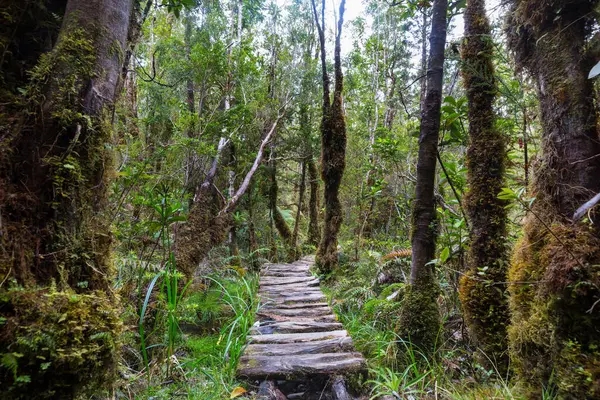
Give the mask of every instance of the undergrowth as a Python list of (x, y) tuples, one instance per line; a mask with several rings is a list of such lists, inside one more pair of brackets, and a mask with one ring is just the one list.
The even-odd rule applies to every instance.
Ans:
[[(364, 382), (353, 382), (373, 400), (389, 396), (394, 399), (421, 398), (466, 400), (471, 399), (519, 399), (523, 398), (506, 376), (500, 376), (495, 369), (485, 369), (477, 360), (476, 354), (482, 354), (480, 349), (474, 348), (468, 339), (456, 301), (456, 286), (444, 270), (440, 268), (438, 275), (443, 290), (437, 302), (441, 305), (443, 326), (439, 333), (440, 343), (433, 356), (427, 357), (412, 343), (401, 340), (395, 332), (399, 321), (399, 310), (403, 300), (403, 293), (406, 283), (403, 278), (397, 278), (392, 282), (380, 284), (378, 279), (390, 266), (378, 254), (370, 253), (361, 261), (347, 261), (341, 264), (339, 272), (329, 277), (324, 290), (334, 305), (334, 310), (352, 338), (357, 349), (366, 357), (368, 366), (368, 379)], [(397, 267), (402, 269), (410, 266), (410, 259), (404, 261), (396, 259)], [(555, 399), (551, 389), (544, 391), (544, 399)], [(402, 273), (395, 276), (402, 277)]]
[[(179, 334), (176, 339), (172, 355), (161, 343), (169, 342), (168, 331), (157, 329), (150, 335), (147, 345), (151, 360), (148, 367), (129, 376), (128, 382), (124, 382), (118, 394), (117, 398), (156, 399), (169, 399), (177, 397), (204, 400), (229, 398), (234, 389), (241, 390), (235, 376), (235, 370), (258, 306), (257, 296), (258, 280), (256, 274), (246, 274), (242, 268), (223, 268), (218, 274), (202, 277), (203, 285), (197, 285), (200, 289), (190, 293), (182, 299), (177, 310), (176, 321)], [(168, 336), (161, 339), (160, 334)]]

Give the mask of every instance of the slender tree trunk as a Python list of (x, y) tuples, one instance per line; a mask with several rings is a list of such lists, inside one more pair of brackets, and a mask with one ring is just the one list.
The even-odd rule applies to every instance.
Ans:
[[(236, 175), (235, 171), (237, 162), (236, 161), (236, 149), (233, 143), (229, 147), (229, 160), (228, 183), (228, 190), (230, 200), (235, 194), (235, 181)], [(230, 251), (230, 255), (232, 258), (232, 264), (239, 265), (239, 249), (237, 243), (237, 227), (235, 222), (232, 218), (228, 238), (228, 243)]]
[(508, 262), (506, 240), (506, 202), (497, 197), (505, 183), (504, 177), (506, 158), (506, 136), (496, 128), (493, 106), (497, 91), (493, 62), (494, 46), (484, 0), (468, 0), (465, 15), (465, 37), (463, 45), (463, 74), (469, 107), (469, 135), (470, 141), (467, 153), (467, 182), (469, 191), (464, 200), (470, 224), (470, 246), (467, 258), (467, 272), (460, 281), (460, 295), (466, 322), (472, 337), (485, 355), (480, 360), (488, 369), (496, 368), (503, 377), (508, 367), (507, 338), (507, 327), (509, 320), (506, 279)]
[(270, 185), (268, 194), (270, 211), (272, 216), (273, 222), (276, 229), (285, 245), (287, 253), (287, 258), (289, 262), (293, 262), (298, 258), (296, 249), (293, 243), (293, 234), (283, 216), (277, 206), (278, 196), (277, 171), (277, 167), (274, 148), (272, 146), (270, 159), (269, 172)]
[[(306, 188), (306, 162), (304, 159), (301, 164), (301, 172), (299, 188), (298, 201), (298, 206), (294, 226), (292, 237), (292, 246), (297, 249), (298, 243), (298, 239), (300, 222), (302, 210)], [(297, 255), (300, 256), (300, 254)]]
[(428, 80), (426, 76), (427, 70), (427, 45), (428, 23), (428, 11), (426, 6), (422, 6), (422, 15), (421, 38), (422, 43), (421, 56), (421, 75), (424, 75), (421, 79), (420, 96), (420, 111), (422, 115), (425, 106), (426, 96), (427, 82)]
[[(18, 376), (29, 376), (31, 383), (21, 382), (14, 388), (16, 375), (6, 369), (0, 370), (1, 398), (12, 398), (16, 390), (21, 398), (36, 398), (52, 392), (55, 398), (72, 398), (112, 385), (116, 368), (115, 343), (120, 333), (118, 301), (113, 292), (114, 267), (111, 258), (111, 232), (105, 211), (113, 156), (107, 149), (111, 139), (110, 117), (117, 95), (134, 1), (100, 0), (69, 0), (58, 39), (52, 51), (41, 56), (31, 72), (22, 103), (20, 126), (15, 126), (3, 146), (12, 150), (0, 154), (0, 212), (2, 223), (0, 227), (0, 274), (5, 281), (10, 277), (23, 286), (22, 290), (6, 290), (6, 285), (0, 288), (0, 313), (5, 327), (0, 339), (0, 353), (21, 355), (13, 360)], [(43, 368), (44, 363), (50, 363), (52, 368)], [(76, 325), (77, 330), (65, 329)]]
[(333, 99), (330, 99), (329, 78), (326, 66), (326, 57), (324, 27), (324, 20), (325, 1), (323, 0), (321, 21), (323, 26), (320, 24), (314, 0), (312, 4), (320, 39), (323, 82), (323, 114), (321, 126), (321, 174), (324, 184), (325, 216), (322, 235), (316, 258), (317, 265), (322, 273), (330, 273), (338, 266), (337, 248), (338, 244), (338, 234), (343, 218), (341, 204), (339, 200), (339, 191), (345, 167), (346, 135), (345, 119), (342, 101), (343, 77), (341, 66), (341, 37), (345, 4), (345, 0), (341, 0), (334, 53), (334, 69), (335, 81)]
[(400, 334), (418, 346), (423, 352), (430, 352), (435, 348), (440, 322), (437, 300), (439, 288), (435, 275), (434, 266), (430, 263), (435, 257), (435, 245), (437, 235), (434, 192), (440, 124), (443, 81), (444, 53), (446, 38), (446, 28), (447, 0), (435, 0), (433, 6), (432, 26), (430, 40), (430, 51), (425, 102), (421, 117), (417, 171), (416, 193), (412, 218), (412, 259), (409, 289), (406, 294), (401, 311)]
[[(196, 156), (193, 150), (188, 150), (186, 165), (185, 184), (190, 194), (198, 183), (193, 180), (195, 172), (195, 164)], [(185, 28), (184, 41), (185, 43), (186, 59), (188, 63), (191, 63), (191, 43), (193, 28), (192, 14), (187, 13), (184, 20)], [(187, 80), (187, 97), (186, 99), (188, 111), (192, 121), (196, 114), (195, 99), (195, 85), (190, 73), (190, 75)], [(192, 122), (188, 128), (186, 133), (189, 139), (195, 137), (195, 124)]]
[(319, 227), (319, 184), (317, 168), (311, 154), (311, 158), (307, 162), (308, 175), (310, 188), (309, 211), (309, 216), (308, 237), (307, 242), (308, 244), (317, 246), (320, 241), (321, 231)]
[(248, 229), (249, 251), (250, 265), (253, 271), (258, 271), (260, 266), (258, 262), (258, 251), (259, 249), (254, 219), (254, 186), (255, 185), (251, 184), (248, 189), (248, 199), (247, 203), (248, 221)]
[(598, 1), (575, 0), (567, 2), (532, 0), (513, 0), (508, 27), (509, 45), (514, 52), (518, 64), (529, 71), (536, 82), (540, 104), (542, 131), (542, 153), (539, 161), (534, 164), (531, 191), (536, 197), (525, 223), (523, 237), (516, 246), (509, 272), (511, 323), (509, 337), (512, 364), (520, 380), (526, 385), (530, 398), (540, 398), (542, 386), (556, 385), (559, 398), (600, 398), (600, 374), (597, 367), (600, 363), (600, 315), (597, 304), (600, 297), (600, 235), (597, 223), (599, 211), (591, 210), (590, 217), (594, 224), (572, 222), (573, 212), (600, 191), (600, 140), (597, 127), (598, 120), (597, 107), (594, 102), (594, 82), (586, 78), (598, 58), (593, 46), (589, 46), (589, 35), (596, 22), (595, 17)]

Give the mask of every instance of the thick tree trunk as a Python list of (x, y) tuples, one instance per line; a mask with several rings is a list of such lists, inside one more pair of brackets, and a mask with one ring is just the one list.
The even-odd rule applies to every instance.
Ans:
[(311, 157), (307, 162), (308, 176), (310, 185), (309, 212), (309, 221), (307, 242), (308, 244), (317, 246), (320, 241), (321, 233), (319, 226), (319, 184), (317, 168), (314, 161)]
[(469, 189), (465, 202), (470, 224), (470, 245), (467, 262), (468, 271), (460, 281), (460, 296), (467, 325), (473, 339), (484, 354), (479, 358), (489, 369), (496, 368), (503, 377), (508, 367), (507, 338), (507, 327), (509, 319), (506, 278), (508, 265), (506, 239), (506, 202), (497, 197), (504, 185), (504, 177), (506, 157), (506, 136), (496, 129), (493, 105), (497, 91), (493, 63), (494, 46), (485, 6), (485, 0), (468, 0), (465, 15), (465, 36), (462, 53), (463, 61), (463, 74), (469, 107), (469, 132), (470, 142), (467, 153), (467, 182)]
[[(41, 56), (30, 74), (21, 122), (13, 127), (8, 147), (13, 151), (0, 153), (0, 210), (2, 225), (0, 262), (0, 273), (4, 278), (13, 277), (24, 290), (0, 292), (0, 313), (5, 320), (6, 334), (0, 338), (0, 353), (23, 355), (14, 359), (18, 376), (30, 376), (31, 384), (19, 382), (18, 395), (13, 390), (15, 374), (0, 370), (3, 397), (39, 398), (51, 392), (57, 398), (70, 398), (102, 387), (109, 388), (113, 381), (116, 363), (113, 344), (120, 333), (118, 302), (112, 291), (114, 268), (110, 258), (111, 238), (108, 218), (105, 214), (112, 156), (107, 148), (111, 138), (110, 115), (117, 93), (134, 0), (69, 0), (58, 39), (52, 51)], [(51, 363), (52, 368), (42, 368), (40, 363)]]
[(406, 293), (401, 312), (400, 335), (418, 346), (423, 352), (431, 352), (435, 346), (440, 325), (440, 320), (437, 300), (439, 289), (433, 265), (429, 263), (435, 258), (435, 245), (437, 236), (434, 192), (440, 124), (443, 81), (444, 51), (446, 39), (446, 28), (447, 0), (434, 0), (433, 9), (426, 96), (421, 118), (417, 172), (416, 194), (413, 208), (412, 223), (412, 260), (409, 289)]
[(594, 103), (593, 81), (587, 79), (588, 73), (597, 60), (597, 55), (587, 53), (588, 36), (596, 22), (593, 15), (599, 1), (575, 0), (566, 1), (513, 0), (508, 29), (509, 44), (515, 54), (517, 63), (527, 69), (536, 80), (541, 112), (542, 136), (542, 157), (533, 167), (532, 193), (536, 199), (526, 220), (523, 237), (516, 246), (509, 272), (511, 323), (509, 337), (512, 363), (520, 379), (528, 387), (531, 398), (539, 398), (542, 388), (554, 383), (561, 398), (600, 398), (600, 374), (597, 367), (600, 363), (600, 315), (597, 304), (600, 293), (600, 234), (597, 227), (598, 211), (590, 213), (594, 224), (576, 223), (571, 218), (575, 210), (600, 191), (600, 140), (597, 128), (597, 108)]
[(318, 21), (318, 16), (315, 4), (313, 0), (313, 9), (320, 39), (323, 82), (323, 114), (321, 126), (321, 174), (324, 184), (325, 215), (323, 227), (323, 232), (317, 253), (316, 262), (321, 273), (330, 273), (338, 266), (338, 234), (342, 221), (342, 208), (339, 199), (339, 191), (345, 167), (346, 135), (345, 119), (342, 101), (343, 77), (341, 66), (341, 37), (345, 4), (345, 0), (340, 2), (339, 16), (334, 53), (334, 69), (335, 81), (333, 99), (330, 99), (329, 78), (326, 66), (326, 59), (324, 25), (324, 17), (325, 1), (322, 2), (322, 26)]

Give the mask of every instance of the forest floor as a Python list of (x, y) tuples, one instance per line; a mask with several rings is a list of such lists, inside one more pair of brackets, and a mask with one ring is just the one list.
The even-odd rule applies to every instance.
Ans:
[[(266, 351), (272, 354), (286, 352), (318, 352), (330, 346), (339, 346), (343, 354), (363, 353), (365, 373), (349, 374), (345, 386), (363, 399), (449, 399), (464, 400), (487, 399), (521, 399), (516, 388), (504, 377), (483, 368), (474, 356), (477, 350), (461, 336), (461, 326), (451, 309), (452, 284), (441, 278), (443, 293), (440, 297), (444, 314), (444, 332), (440, 332), (440, 345), (435, 354), (427, 357), (411, 344), (398, 339), (394, 332), (402, 297), (403, 283), (380, 284), (373, 277), (383, 272), (381, 262), (365, 259), (359, 262), (343, 260), (338, 271), (333, 276), (314, 278), (305, 262), (296, 263), (295, 270), (281, 268), (279, 264), (265, 264), (261, 276), (240, 267), (225, 266), (220, 273), (201, 278), (206, 287), (192, 289), (179, 306), (178, 321), (181, 331), (176, 350), (168, 363), (157, 362), (149, 366), (150, 374), (132, 375), (119, 392), (118, 399), (161, 399), (184, 398), (197, 400), (252, 399), (256, 397), (260, 376), (245, 372), (244, 368), (259, 366), (250, 360), (255, 354)], [(275, 336), (285, 337), (291, 334), (303, 334), (313, 331), (312, 335), (343, 335), (343, 339), (313, 336), (308, 342), (279, 344), (274, 348), (271, 344), (254, 341), (247, 347), (247, 337), (260, 335), (268, 341)], [(281, 389), (287, 393), (324, 389), (329, 382), (317, 379), (312, 387), (280, 382)], [(286, 366), (303, 366), (295, 353)], [(305, 302), (311, 304), (315, 311), (307, 311), (307, 307), (293, 308)], [(298, 320), (298, 312), (312, 314), (305, 320)], [(165, 351), (151, 344), (148, 351)], [(268, 368), (278, 368), (275, 364), (267, 363)], [(543, 399), (554, 399), (551, 393)], [(293, 287), (303, 291), (300, 296)]]

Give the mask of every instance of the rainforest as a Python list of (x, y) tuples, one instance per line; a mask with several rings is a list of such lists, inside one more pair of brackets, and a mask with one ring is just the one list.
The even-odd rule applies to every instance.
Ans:
[(0, 0), (0, 399), (42, 399), (353, 400), (600, 399), (600, 0)]

